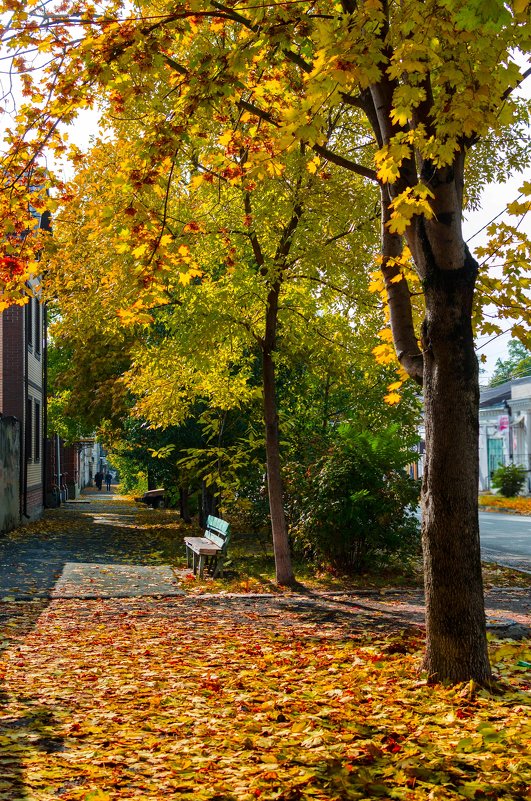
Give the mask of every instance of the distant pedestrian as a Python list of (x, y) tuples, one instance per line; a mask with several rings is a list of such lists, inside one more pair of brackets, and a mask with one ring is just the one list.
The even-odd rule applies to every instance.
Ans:
[(97, 488), (100, 492), (102, 489), (103, 477), (103, 473), (99, 472), (97, 472), (94, 477), (94, 481)]
[(112, 474), (109, 472), (107, 472), (105, 476), (106, 487), (107, 491), (110, 491), (111, 487), (112, 478)]

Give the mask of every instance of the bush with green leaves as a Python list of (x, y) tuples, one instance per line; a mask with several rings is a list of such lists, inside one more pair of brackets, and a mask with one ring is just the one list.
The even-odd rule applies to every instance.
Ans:
[(520, 494), (525, 482), (527, 472), (525, 468), (519, 465), (511, 464), (503, 466), (499, 466), (492, 475), (492, 488), (499, 490), (500, 494), (506, 497), (513, 497)]
[(419, 483), (409, 477), (406, 467), (416, 459), (412, 441), (406, 442), (398, 427), (392, 426), (378, 432), (362, 431), (350, 423), (338, 427), (336, 440), (326, 454), (308, 470), (306, 491), (302, 499), (299, 521), (292, 526), (291, 533), (295, 549), (316, 562), (329, 564), (344, 573), (357, 572), (369, 567), (373, 568), (399, 560), (403, 562), (420, 551), (419, 522), (416, 513), (419, 495)]

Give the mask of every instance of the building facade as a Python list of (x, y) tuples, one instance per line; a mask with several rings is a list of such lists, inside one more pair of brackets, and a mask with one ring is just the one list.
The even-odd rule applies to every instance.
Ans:
[(480, 429), (479, 444), (480, 466), (480, 491), (487, 491), (491, 489), (492, 474), (499, 465), (515, 464), (524, 467), (528, 474), (523, 492), (531, 495), (531, 376), (511, 380), (500, 385), (483, 390), (480, 396)]
[(17, 419), (20, 429), (19, 504), (20, 518), (22, 522), (40, 517), (44, 504), (45, 466), (45, 399), (46, 363), (45, 308), (36, 297), (31, 297), (25, 306), (13, 306), (0, 313), (0, 414)]

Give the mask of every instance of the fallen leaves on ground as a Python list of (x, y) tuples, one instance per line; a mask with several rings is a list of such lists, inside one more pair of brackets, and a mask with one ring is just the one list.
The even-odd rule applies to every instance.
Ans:
[(527, 496), (523, 496), (508, 498), (498, 495), (480, 495), (479, 502), (480, 507), (488, 507), (500, 511), (508, 511), (519, 514), (527, 515), (531, 514), (531, 497)]
[[(496, 696), (468, 685), (455, 688), (429, 687), (417, 673), (422, 643), (420, 630), (395, 634), (355, 632), (347, 624), (313, 620), (303, 613), (267, 609), (259, 602), (206, 599), (54, 601), (38, 616), (33, 629), (20, 625), (1, 661), (4, 703), (0, 728), (0, 800), (5, 801), (113, 801), (120, 799), (156, 800), (171, 797), (201, 801), (286, 801), (394, 798), (409, 801), (466, 798), (524, 799), (531, 779), (526, 731), (530, 650), (515, 642), (492, 643), (492, 659), (506, 689)], [(27, 603), (29, 617), (31, 625), (39, 609)]]
[(525, 573), (514, 568), (510, 568), (493, 562), (482, 562), (483, 583), (485, 588), (489, 589), (493, 587), (502, 588), (500, 587), (511, 588), (531, 588), (531, 573)]

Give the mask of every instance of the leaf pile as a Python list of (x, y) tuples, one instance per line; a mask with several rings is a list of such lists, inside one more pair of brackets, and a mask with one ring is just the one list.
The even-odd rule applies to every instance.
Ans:
[(42, 613), (31, 633), (21, 631), (4, 653), (1, 665), (4, 704), (0, 728), (0, 800), (5, 801), (108, 801), (116, 799), (156, 800), (171, 797), (215, 801), (394, 798), (415, 801), (430, 799), (483, 798), (524, 799), (531, 776), (526, 745), (526, 675), (531, 655), (520, 643), (493, 644), (493, 660), (504, 683), (504, 694), (492, 695), (467, 685), (456, 688), (428, 687), (417, 672), (423, 638), (415, 629), (398, 635), (354, 633), (348, 626), (291, 612), (265, 609), (261, 600), (189, 598), (164, 600), (55, 601)]
[(479, 503), (480, 507), (486, 507), (502, 511), (509, 511), (516, 514), (527, 515), (531, 514), (531, 498), (527, 496), (519, 496), (511, 498), (507, 498), (499, 495), (494, 495), (488, 494), (479, 497)]

